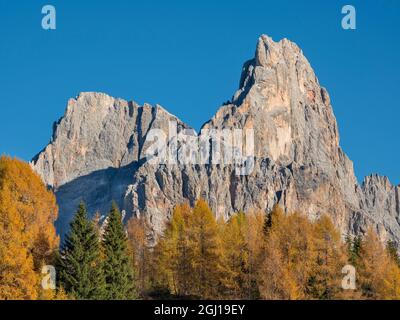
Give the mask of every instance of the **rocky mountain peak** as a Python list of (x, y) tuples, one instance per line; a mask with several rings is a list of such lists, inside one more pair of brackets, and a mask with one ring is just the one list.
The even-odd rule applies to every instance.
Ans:
[(159, 105), (153, 106), (146, 104), (140, 106), (133, 101), (127, 101), (115, 98), (103, 93), (91, 92), (82, 92), (75, 98), (69, 99), (64, 116), (55, 124), (52, 140), (48, 146), (33, 159), (34, 166), (47, 185), (57, 188), (75, 179), (99, 170), (123, 167), (144, 157), (142, 154), (147, 132), (153, 128), (162, 128), (167, 130), (167, 124), (170, 119), (182, 124), (182, 122)]
[(279, 63), (292, 60), (302, 54), (300, 48), (294, 43), (285, 38), (275, 43), (272, 38), (266, 35), (262, 35), (258, 40), (255, 56), (255, 61), (257, 66), (269, 67), (273, 67)]
[(239, 89), (235, 94), (232, 100), (232, 104), (223, 106), (204, 128), (233, 126), (243, 128), (253, 127), (255, 131), (256, 153), (259, 158), (267, 157), (284, 164), (295, 162), (304, 164), (312, 161), (322, 165), (334, 161), (340, 161), (339, 140), (338, 130), (327, 90), (321, 86), (311, 66), (298, 46), (294, 43), (286, 39), (276, 42), (264, 35), (259, 38), (256, 50), (255, 57), (244, 64)]
[(297, 45), (286, 39), (276, 42), (264, 35), (258, 39), (255, 56), (243, 65), (239, 88), (231, 102), (220, 107), (214, 116), (203, 125), (199, 140), (205, 129), (218, 130), (250, 129), (254, 134), (254, 167), (247, 175), (237, 175), (233, 164), (202, 164), (186, 163), (178, 165), (156, 164), (146, 161), (145, 152), (149, 145), (147, 140), (150, 129), (160, 129), (168, 135), (170, 120), (177, 122), (177, 132), (190, 128), (160, 106), (140, 105), (100, 93), (81, 93), (77, 98), (69, 100), (65, 115), (55, 126), (53, 137), (48, 146), (33, 159), (32, 165), (46, 183), (55, 189), (61, 213), (57, 225), (60, 234), (64, 233), (79, 201), (85, 200), (91, 213), (106, 213), (112, 200), (116, 201), (127, 217), (145, 215), (153, 229), (155, 238), (161, 233), (175, 205), (184, 202), (192, 204), (200, 197), (206, 199), (217, 216), (227, 219), (236, 212), (254, 210), (267, 212), (277, 203), (287, 211), (299, 211), (313, 219), (324, 214), (331, 216), (343, 235), (363, 233), (370, 226), (376, 229), (383, 240), (390, 238), (400, 243), (400, 215), (399, 188), (391, 186), (384, 178), (370, 177), (360, 186), (355, 177), (352, 163), (340, 148), (338, 128), (327, 90), (321, 86), (311, 66)]

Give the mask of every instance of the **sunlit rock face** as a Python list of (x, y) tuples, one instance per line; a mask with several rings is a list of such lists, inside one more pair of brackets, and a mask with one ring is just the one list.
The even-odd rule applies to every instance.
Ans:
[[(60, 234), (64, 233), (79, 201), (84, 199), (93, 215), (97, 211), (105, 215), (113, 199), (126, 213), (126, 217), (144, 215), (152, 227), (155, 238), (160, 234), (175, 205), (187, 201), (191, 204), (201, 197), (206, 199), (218, 217), (228, 218), (237, 211), (259, 210), (267, 212), (278, 202), (287, 212), (298, 211), (314, 219), (323, 214), (331, 216), (343, 235), (363, 233), (372, 225), (383, 240), (392, 239), (400, 243), (400, 216), (399, 187), (392, 186), (386, 178), (373, 176), (367, 178), (360, 186), (355, 177), (352, 163), (340, 148), (338, 129), (327, 90), (321, 86), (311, 66), (297, 45), (286, 39), (276, 42), (264, 35), (259, 38), (254, 58), (244, 64), (238, 90), (230, 101), (219, 109), (211, 120), (204, 124), (199, 136), (188, 126), (159, 106), (139, 105), (99, 93), (84, 93), (69, 101), (65, 115), (54, 127), (54, 133), (50, 144), (32, 160), (32, 165), (48, 185), (55, 189), (60, 209), (60, 217), (57, 224)], [(184, 143), (171, 139), (170, 122), (176, 123), (176, 133), (188, 132), (200, 140), (207, 132), (239, 129), (252, 130), (254, 137), (254, 165), (247, 174), (238, 175), (234, 164), (223, 162), (217, 164), (179, 163), (154, 164), (147, 161), (146, 154), (151, 145), (148, 138), (153, 129), (162, 131), (166, 137), (166, 150), (174, 143), (178, 152), (184, 148)]]

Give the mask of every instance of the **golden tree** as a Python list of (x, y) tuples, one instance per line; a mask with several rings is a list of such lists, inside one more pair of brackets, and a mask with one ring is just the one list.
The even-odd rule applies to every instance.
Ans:
[(171, 220), (168, 225), (162, 238), (159, 242), (154, 251), (157, 268), (157, 282), (156, 286), (163, 286), (169, 289), (171, 293), (182, 296), (193, 296), (205, 298), (217, 298), (219, 294), (221, 285), (222, 259), (221, 241), (219, 232), (219, 228), (214, 215), (204, 200), (198, 200), (193, 210), (186, 204), (176, 207)]
[(157, 278), (156, 285), (167, 288), (170, 292), (176, 295), (183, 296), (192, 294), (191, 282), (193, 273), (192, 256), (192, 252), (189, 246), (189, 217), (193, 211), (187, 203), (175, 206), (171, 220), (167, 225), (165, 232), (154, 251), (154, 259), (157, 265), (155, 273)]
[(223, 273), (221, 277), (222, 287), (221, 297), (228, 299), (255, 299), (259, 298), (257, 280), (264, 254), (264, 234), (263, 230), (264, 222), (264, 215), (260, 212), (252, 212), (246, 213), (241, 212), (233, 215), (227, 223), (220, 221), (221, 231), (223, 263)]
[(313, 261), (312, 271), (307, 290), (308, 294), (311, 298), (324, 299), (332, 299), (341, 297), (342, 292), (341, 287), (341, 283), (343, 276), (341, 270), (347, 263), (347, 258), (345, 248), (339, 233), (328, 216), (325, 215), (321, 217), (313, 224), (314, 230), (313, 239), (314, 237), (314, 249), (316, 250), (315, 261)]
[(222, 284), (221, 290), (224, 298), (239, 298), (243, 297), (246, 285), (249, 254), (244, 235), (245, 230), (245, 226), (247, 223), (245, 213), (239, 213), (232, 216), (227, 223), (220, 221), (221, 228), (223, 267), (221, 280)]
[(247, 251), (246, 281), (245, 281), (243, 293), (244, 294), (243, 298), (248, 299), (259, 299), (260, 297), (259, 287), (258, 285), (261, 272), (261, 267), (265, 257), (265, 217), (264, 213), (257, 211), (252, 211), (246, 214), (246, 222), (243, 233), (245, 240)]
[(357, 281), (364, 297), (368, 299), (400, 299), (400, 270), (396, 262), (379, 239), (376, 233), (370, 227), (364, 237), (361, 244), (360, 256), (357, 262)]
[(271, 225), (268, 229), (266, 240), (266, 256), (262, 267), (260, 283), (260, 292), (263, 299), (301, 299), (306, 298), (306, 288), (313, 269), (312, 261), (315, 261), (315, 250), (312, 237), (313, 232), (311, 223), (306, 218), (297, 213), (286, 215), (276, 206), (271, 215)]
[(153, 270), (152, 269), (152, 256), (148, 238), (150, 230), (146, 217), (140, 217), (134, 217), (129, 220), (127, 226), (128, 237), (130, 250), (132, 254), (132, 259), (134, 266), (134, 270), (136, 289), (140, 296), (144, 296), (146, 292), (150, 289), (150, 284)]
[(58, 210), (53, 193), (46, 188), (37, 174), (33, 172), (28, 164), (16, 159), (4, 156), (0, 157), (0, 299), (36, 299), (38, 289), (38, 278), (37, 274), (43, 264), (51, 262), (59, 241), (53, 224), (57, 217)]
[(200, 199), (194, 206), (193, 211), (188, 220), (188, 236), (190, 255), (190, 260), (193, 270), (192, 276), (193, 294), (194, 295), (208, 299), (217, 298), (220, 286), (220, 280), (222, 269), (222, 261), (221, 242), (218, 225), (214, 215), (204, 200)]
[(323, 216), (315, 222), (311, 222), (307, 217), (298, 213), (286, 214), (279, 207), (275, 206), (272, 212), (267, 218), (264, 229), (266, 234), (265, 247), (265, 258), (260, 275), (260, 292), (262, 297), (266, 299), (331, 299), (337, 297), (341, 291), (340, 285), (342, 277), (341, 270), (347, 261), (344, 248), (339, 234), (330, 220), (327, 216)]

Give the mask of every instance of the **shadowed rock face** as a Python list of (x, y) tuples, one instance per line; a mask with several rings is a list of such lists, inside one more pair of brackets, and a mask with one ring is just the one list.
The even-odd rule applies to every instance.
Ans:
[[(361, 187), (356, 181), (352, 163), (339, 146), (339, 135), (328, 92), (320, 86), (312, 68), (297, 45), (286, 39), (276, 42), (264, 35), (259, 38), (254, 58), (244, 63), (239, 89), (234, 95), (231, 102), (221, 107), (212, 119), (203, 125), (200, 139), (206, 130), (239, 129), (252, 129), (254, 133), (254, 168), (249, 175), (236, 175), (234, 166), (230, 164), (188, 165), (155, 165), (146, 161), (145, 153), (149, 146), (146, 140), (151, 129), (160, 129), (168, 136), (170, 120), (176, 121), (178, 133), (190, 128), (160, 106), (139, 106), (135, 103), (113, 98), (101, 93), (84, 93), (69, 101), (65, 115), (55, 126), (53, 137), (49, 145), (33, 159), (32, 165), (47, 184), (55, 189), (60, 209), (60, 217), (57, 224), (60, 234), (64, 233), (78, 203), (82, 199), (87, 203), (90, 211), (105, 214), (113, 199), (130, 216), (145, 215), (153, 228), (155, 235), (159, 235), (174, 206), (185, 201), (192, 203), (201, 196), (206, 199), (218, 217), (227, 218), (236, 211), (255, 209), (267, 212), (278, 202), (286, 211), (300, 211), (313, 219), (323, 214), (331, 216), (343, 235), (364, 233), (369, 226), (374, 226), (383, 241), (390, 239), (400, 242), (400, 216), (399, 187), (392, 186), (386, 178), (375, 176), (367, 177)], [(176, 148), (181, 149), (179, 142)]]

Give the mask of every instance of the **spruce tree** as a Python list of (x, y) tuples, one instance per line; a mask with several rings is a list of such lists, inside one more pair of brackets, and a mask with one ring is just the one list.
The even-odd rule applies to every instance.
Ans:
[(112, 300), (122, 300), (135, 298), (133, 270), (133, 265), (128, 251), (127, 238), (122, 221), (122, 217), (117, 205), (113, 202), (108, 218), (103, 238), (103, 243), (105, 258), (105, 262), (104, 267), (107, 292), (107, 299)]
[(397, 246), (395, 242), (392, 240), (388, 240), (386, 248), (389, 255), (395, 263), (399, 266), (400, 266), (400, 258), (397, 250)]
[(263, 231), (264, 229), (264, 234), (267, 235), (272, 226), (273, 222), (274, 216), (279, 215), (283, 215), (284, 213), (283, 209), (277, 204), (275, 204), (272, 210), (266, 214), (264, 221), (264, 226)]
[(98, 233), (94, 226), (93, 222), (88, 219), (85, 204), (81, 202), (75, 215), (70, 225), (70, 230), (65, 240), (65, 244), (61, 252), (59, 260), (59, 280), (64, 289), (76, 299), (105, 299), (105, 284), (101, 258), (101, 244)]
[(356, 266), (358, 261), (360, 257), (360, 253), (362, 246), (363, 240), (362, 236), (356, 236), (352, 239), (351, 236), (347, 236), (346, 241), (348, 257), (349, 257), (349, 261), (352, 265)]

